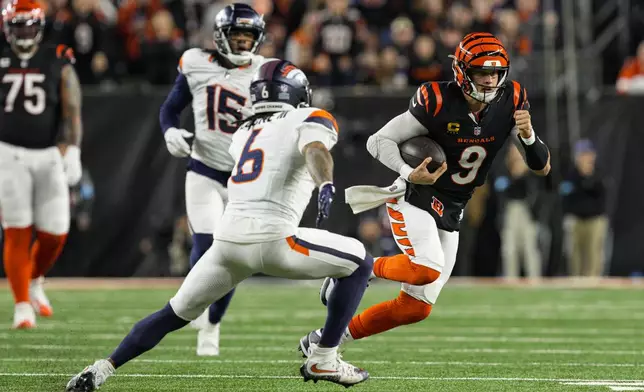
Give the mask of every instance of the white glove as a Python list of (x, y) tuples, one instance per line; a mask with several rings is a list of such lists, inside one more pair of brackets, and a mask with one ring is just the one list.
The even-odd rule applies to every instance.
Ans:
[(195, 136), (190, 132), (184, 129), (179, 129), (172, 127), (165, 132), (164, 137), (166, 141), (167, 148), (171, 155), (180, 158), (189, 156), (191, 152), (191, 147), (185, 139)]
[(81, 153), (79, 147), (74, 145), (69, 145), (66, 149), (63, 158), (63, 162), (67, 180), (68, 185), (73, 186), (77, 184), (81, 180), (82, 174), (82, 166), (80, 157)]

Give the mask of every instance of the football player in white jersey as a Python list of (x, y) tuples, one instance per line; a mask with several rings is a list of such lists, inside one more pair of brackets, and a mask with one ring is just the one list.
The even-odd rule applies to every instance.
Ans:
[[(185, 194), (188, 220), (192, 234), (193, 245), (190, 257), (191, 269), (212, 243), (212, 235), (223, 212), (227, 197), (226, 185), (234, 162), (228, 151), (233, 135), (243, 116), (240, 110), (243, 106), (250, 108), (249, 87), (253, 74), (264, 61), (263, 57), (255, 54), (263, 40), (265, 24), (261, 16), (246, 4), (232, 4), (227, 6), (216, 15), (214, 38), (217, 48), (214, 52), (196, 48), (187, 50), (180, 59), (179, 73), (174, 86), (160, 110), (160, 121), (169, 152), (176, 157), (189, 157), (185, 186)], [(208, 310), (192, 325), (199, 329), (197, 349), (197, 355), (211, 356), (219, 354), (219, 323), (233, 295), (232, 291), (208, 308)], [(195, 127), (195, 134), (179, 128), (181, 112), (192, 102)], [(195, 136), (191, 147), (185, 139)]]
[(229, 200), (222, 218), (222, 225), (216, 228), (213, 244), (189, 273), (179, 290), (164, 308), (137, 323), (115, 351), (106, 359), (98, 360), (71, 379), (67, 386), (69, 392), (90, 392), (101, 386), (117, 368), (157, 345), (166, 334), (183, 327), (199, 316), (210, 303), (221, 298), (239, 283), (256, 273), (295, 279), (338, 278), (333, 291), (327, 302), (328, 316), (320, 341), (311, 346), (311, 354), (299, 370), (305, 380), (322, 380), (349, 386), (365, 381), (369, 373), (342, 360), (337, 351), (338, 344), (365, 291), (372, 269), (373, 260), (359, 241), (323, 230), (298, 227), (313, 190), (318, 187), (318, 226), (328, 216), (335, 191), (333, 184), (333, 160), (329, 151), (337, 141), (337, 123), (328, 112), (310, 107), (310, 92), (307, 79), (303, 72), (287, 61), (273, 59), (260, 67), (250, 87), (254, 114), (235, 133), (230, 151), (236, 162), (228, 184)]

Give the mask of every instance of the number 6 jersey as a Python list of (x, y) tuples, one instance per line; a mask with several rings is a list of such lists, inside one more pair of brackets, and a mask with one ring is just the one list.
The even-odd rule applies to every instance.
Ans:
[(462, 91), (455, 82), (432, 82), (421, 85), (410, 101), (409, 111), (424, 127), (427, 131), (426, 135), (437, 142), (444, 149), (447, 160), (447, 171), (431, 186), (408, 184), (406, 199), (410, 203), (428, 211), (434, 215), (440, 228), (449, 231), (458, 230), (462, 210), (477, 186), (483, 185), (494, 158), (505, 142), (513, 133), (515, 124), (513, 116), (515, 111), (527, 105), (527, 93), (516, 81), (507, 81), (499, 99), (492, 103), (478, 116), (471, 113)]
[(321, 142), (330, 150), (337, 141), (337, 125), (335, 119), (326, 111), (314, 108), (301, 108), (288, 111), (278, 112), (242, 125), (235, 134), (230, 148), (230, 152), (236, 163), (228, 183), (228, 201), (221, 224), (215, 234), (217, 239), (241, 243), (251, 243), (283, 239), (295, 233), (314, 189), (315, 184), (307, 168), (303, 151), (304, 146), (312, 142)]
[(35, 149), (40, 149), (54, 146), (58, 140), (61, 117), (61, 82), (62, 68), (66, 65), (71, 63), (71, 55), (68, 48), (61, 45), (57, 47), (48, 45), (41, 45), (30, 59), (22, 59), (17, 56), (9, 45), (4, 45), (0, 57), (0, 78), (1, 82), (0, 93), (3, 109), (0, 124), (0, 141), (16, 146)]
[(245, 116), (238, 110), (242, 107), (250, 108), (249, 88), (252, 77), (256, 70), (265, 60), (263, 56), (254, 55), (249, 65), (230, 69), (224, 67), (217, 63), (216, 54), (197, 48), (187, 50), (180, 59), (179, 70), (186, 78), (193, 98), (192, 104), (195, 126), (195, 135), (191, 157), (210, 167), (222, 171), (229, 172), (232, 168), (234, 163), (228, 152), (229, 147), (232, 137), (238, 126), (237, 122)]

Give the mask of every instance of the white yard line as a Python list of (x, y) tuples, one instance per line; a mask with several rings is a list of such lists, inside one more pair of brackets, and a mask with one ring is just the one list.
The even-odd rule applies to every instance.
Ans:
[[(433, 377), (411, 376), (375, 376), (369, 378), (372, 380), (399, 380), (430, 381), (471, 381), (494, 382), (554, 382), (558, 383), (581, 382), (607, 382), (611, 385), (618, 383), (639, 382), (639, 380), (594, 380), (572, 379), (540, 378), (486, 377)], [(188, 379), (192, 378), (213, 379), (303, 379), (299, 376), (261, 375), (236, 375), (214, 374), (160, 374), (124, 373), (116, 375), (116, 377), (147, 378), (165, 378)], [(70, 377), (72, 374), (60, 373), (16, 373), (2, 372), (0, 377)]]
[[(557, 362), (481, 362), (455, 361), (398, 361), (376, 360), (359, 360), (360, 364), (393, 365), (436, 366), (443, 366), (447, 365), (451, 366), (494, 367), (511, 366), (509, 367), (525, 366), (542, 367), (546, 366), (557, 367), (624, 367), (629, 368), (644, 367), (644, 364), (634, 363), (611, 363)], [(252, 360), (218, 359), (135, 359), (133, 363), (172, 364), (295, 364), (302, 363), (302, 360), (284, 360), (280, 359)], [(0, 362), (37, 362), (90, 362), (95, 360), (89, 357), (68, 359), (60, 358), (0, 358)]]
[[(526, 344), (537, 343), (560, 344), (605, 344), (628, 343), (629, 347), (634, 338), (628, 336), (609, 338), (611, 337), (595, 338), (591, 337), (585, 338), (550, 337), (518, 336), (445, 336), (426, 334), (425, 335), (407, 336), (390, 335), (386, 336), (373, 336), (368, 339), (372, 342), (407, 343), (417, 344), (424, 342), (462, 342), (515, 343)], [(222, 341), (239, 341), (292, 342), (297, 339), (292, 336), (286, 335), (262, 334), (252, 334), (222, 334)], [(89, 333), (83, 334), (82, 339), (99, 341), (108, 340), (120, 340), (126, 335), (122, 333)], [(63, 338), (59, 334), (49, 333), (38, 333), (29, 336), (29, 339), (43, 339), (50, 340)], [(188, 340), (193, 341), (195, 338), (194, 334), (182, 333), (169, 335), (169, 340)], [(0, 340), (14, 340), (17, 335), (10, 333), (0, 333)]]
[[(432, 353), (480, 353), (501, 354), (512, 353), (527, 354), (550, 355), (586, 355), (590, 354), (603, 355), (635, 355), (639, 356), (644, 355), (644, 350), (599, 350), (577, 349), (513, 349), (491, 348), (452, 348), (448, 347), (442, 348), (407, 348), (387, 347), (388, 351), (409, 353), (409, 352)], [(113, 345), (65, 345), (43, 344), (0, 344), (0, 349), (26, 349), (70, 351), (107, 350), (114, 349)], [(224, 352), (228, 351), (243, 352), (295, 352), (296, 345), (269, 346), (258, 346), (254, 345), (242, 346), (229, 346), (225, 345), (220, 348)], [(165, 342), (153, 349), (157, 351), (194, 351), (193, 345), (172, 345)], [(371, 352), (374, 348), (363, 348), (359, 343), (354, 346), (347, 346), (347, 350), (351, 352)]]
[[(429, 334), (444, 335), (452, 335), (456, 333), (473, 336), (484, 335), (506, 336), (513, 335), (532, 335), (595, 336), (599, 335), (606, 336), (625, 335), (629, 337), (644, 337), (644, 330), (635, 328), (612, 328), (609, 324), (604, 328), (597, 327), (589, 328), (560, 328), (506, 327), (456, 326), (452, 327), (432, 326), (421, 327), (408, 326), (403, 330), (395, 330), (387, 333), (387, 337), (403, 336), (408, 337), (416, 336), (425, 337)], [(77, 323), (57, 321), (46, 321), (38, 325), (38, 330), (49, 331), (77, 331), (88, 332), (113, 331), (116, 324), (124, 330), (128, 330), (138, 320), (134, 318), (123, 318), (109, 323)], [(267, 326), (249, 326), (243, 323), (232, 322), (226, 318), (222, 327), (226, 329), (222, 333), (228, 331), (264, 333), (304, 333), (313, 327), (309, 325)], [(12, 325), (8, 323), (0, 323), (0, 330), (9, 330)]]

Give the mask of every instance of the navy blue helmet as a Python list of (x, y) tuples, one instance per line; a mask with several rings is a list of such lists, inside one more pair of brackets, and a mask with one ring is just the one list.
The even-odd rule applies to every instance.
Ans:
[[(231, 61), (234, 65), (242, 65), (248, 62), (251, 58), (247, 52), (255, 54), (258, 50), (265, 37), (265, 23), (262, 16), (257, 13), (253, 8), (245, 4), (239, 3), (234, 3), (223, 8), (216, 16), (214, 30), (214, 40), (217, 46), (217, 50)], [(235, 50), (231, 42), (233, 32), (248, 32), (252, 33), (254, 40), (250, 48), (242, 52), (241, 50)]]
[(306, 107), (310, 106), (311, 100), (311, 91), (307, 77), (303, 72), (289, 61), (274, 59), (263, 64), (256, 72), (251, 82), (250, 89), (251, 102), (255, 113), (283, 111), (301, 107)]

